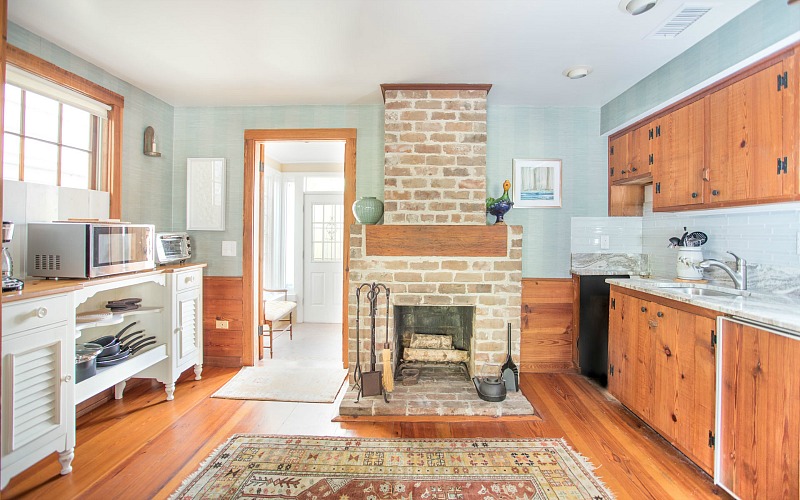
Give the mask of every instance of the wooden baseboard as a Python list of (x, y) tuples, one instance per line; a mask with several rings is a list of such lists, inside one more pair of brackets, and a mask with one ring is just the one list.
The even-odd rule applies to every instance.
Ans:
[(239, 367), (243, 366), (241, 357), (215, 356), (204, 356), (204, 366), (227, 367)]

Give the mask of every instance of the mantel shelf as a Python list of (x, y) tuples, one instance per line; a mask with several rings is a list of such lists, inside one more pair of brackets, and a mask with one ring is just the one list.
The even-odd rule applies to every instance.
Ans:
[(508, 253), (508, 236), (509, 226), (503, 224), (489, 225), (366, 225), (366, 256), (409, 256), (432, 257), (506, 257)]

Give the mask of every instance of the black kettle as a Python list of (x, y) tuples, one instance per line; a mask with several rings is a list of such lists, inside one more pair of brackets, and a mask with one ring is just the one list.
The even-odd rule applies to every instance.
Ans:
[(498, 377), (473, 377), (473, 381), (480, 399), (491, 402), (499, 402), (504, 400), (507, 394), (507, 390), (503, 379)]

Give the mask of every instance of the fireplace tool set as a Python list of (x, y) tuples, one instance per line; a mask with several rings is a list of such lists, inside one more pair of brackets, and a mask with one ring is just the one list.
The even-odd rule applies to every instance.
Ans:
[[(356, 362), (353, 374), (355, 386), (358, 390), (356, 402), (363, 396), (375, 396), (383, 394), (384, 400), (388, 403), (388, 394), (393, 388), (393, 381), (388, 333), (389, 317), (389, 305), (390, 289), (383, 284), (378, 284), (374, 283), (364, 283), (356, 288)], [(369, 371), (362, 371), (360, 363), (360, 299), (362, 291), (366, 291), (366, 298), (369, 304), (370, 328), (370, 357)], [(386, 307), (386, 323), (385, 342), (383, 346), (383, 372), (376, 370), (376, 343), (375, 320), (378, 308), (378, 297), (385, 293)]]

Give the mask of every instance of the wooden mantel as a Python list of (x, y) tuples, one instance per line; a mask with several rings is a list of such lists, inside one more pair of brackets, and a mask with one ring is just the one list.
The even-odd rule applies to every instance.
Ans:
[(384, 102), (385, 102), (387, 90), (471, 90), (486, 91), (488, 94), (493, 84), (460, 84), (450, 83), (446, 84), (436, 83), (399, 83), (397, 84), (382, 84), (380, 85)]
[(408, 256), (431, 257), (505, 257), (508, 253), (507, 246), (508, 226), (501, 224), (489, 226), (475, 225), (366, 225), (366, 256)]

